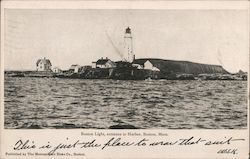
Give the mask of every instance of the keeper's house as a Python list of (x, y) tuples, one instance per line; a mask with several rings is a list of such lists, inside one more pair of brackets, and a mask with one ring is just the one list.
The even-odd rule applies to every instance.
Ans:
[(114, 62), (107, 58), (106, 59), (102, 58), (97, 61), (95, 62), (92, 62), (92, 67), (95, 68), (112, 68), (116, 67), (116, 66), (115, 62)]
[(51, 71), (51, 67), (52, 65), (49, 59), (44, 58), (42, 59), (37, 60), (36, 65), (36, 70), (39, 71)]

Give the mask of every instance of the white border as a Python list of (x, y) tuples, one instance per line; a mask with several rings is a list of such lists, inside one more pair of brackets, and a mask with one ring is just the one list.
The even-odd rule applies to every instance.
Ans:
[[(82, 138), (81, 132), (136, 132), (164, 132), (169, 134), (168, 137), (169, 139), (189, 137), (191, 135), (199, 137), (199, 136), (213, 140), (220, 139), (226, 136), (232, 136), (236, 138), (245, 138), (246, 142), (228, 146), (223, 148), (232, 148), (236, 147), (240, 150), (240, 154), (236, 155), (219, 155), (215, 153), (218, 149), (223, 147), (217, 146), (210, 148), (206, 148), (201, 146), (193, 147), (189, 149), (176, 147), (161, 147), (157, 149), (153, 149), (145, 148), (141, 149), (135, 148), (124, 148), (122, 149), (116, 148), (104, 151), (101, 151), (93, 149), (89, 149), (84, 152), (89, 155), (85, 157), (80, 156), (80, 158), (243, 158), (248, 158), (249, 148), (249, 121), (248, 124), (248, 128), (240, 130), (171, 130), (97, 130), (93, 129), (83, 130), (50, 130), (12, 130), (4, 129), (4, 105), (4, 60), (4, 8), (13, 9), (158, 9), (186, 9), (184, 10), (191, 9), (207, 10), (216, 9), (246, 9), (249, 11), (249, 1), (1, 1), (1, 75), (1, 109), (1, 142), (0, 140), (1, 157), (5, 159), (4, 151), (11, 151), (14, 142), (19, 139), (27, 137), (38, 142), (43, 142), (48, 139), (52, 142), (63, 140), (67, 137), (75, 139)], [(137, 137), (124, 137), (128, 140), (135, 140)], [(248, 119), (249, 117), (249, 99), (248, 101)], [(98, 140), (105, 142), (105, 137)], [(21, 157), (24, 158), (35, 158), (33, 157)]]

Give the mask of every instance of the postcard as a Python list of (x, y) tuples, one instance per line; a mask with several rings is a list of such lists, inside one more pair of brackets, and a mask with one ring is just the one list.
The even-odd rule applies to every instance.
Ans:
[(249, 158), (249, 8), (249, 1), (65, 1), (1, 1), (1, 123), (0, 158), (5, 159), (81, 158), (92, 159), (100, 158), (177, 159), (191, 158), (242, 159)]

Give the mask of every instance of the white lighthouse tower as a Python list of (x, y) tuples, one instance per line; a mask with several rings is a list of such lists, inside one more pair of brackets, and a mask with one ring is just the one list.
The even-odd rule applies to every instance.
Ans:
[(135, 57), (133, 51), (132, 37), (131, 30), (128, 26), (125, 31), (124, 40), (124, 49), (125, 57), (127, 62), (131, 62), (132, 63), (134, 61)]

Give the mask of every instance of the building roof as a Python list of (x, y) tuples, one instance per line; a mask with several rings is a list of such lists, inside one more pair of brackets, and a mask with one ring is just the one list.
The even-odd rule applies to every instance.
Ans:
[(70, 66), (73, 67), (77, 67), (81, 65), (74, 64)]
[(95, 63), (98, 65), (104, 65), (110, 60), (108, 59), (100, 59)]
[(80, 67), (80, 65), (75, 64), (71, 65), (72, 66), (68, 69), (75, 69), (77, 67), (81, 68)]
[(151, 62), (148, 60), (146, 60), (142, 59), (144, 60), (138, 59), (135, 60), (131, 63), (136, 64), (143, 66), (144, 66), (144, 64), (148, 61), (153, 65), (152, 62)]
[(115, 63), (117, 67), (132, 67), (132, 64), (130, 62), (122, 61), (116, 61)]
[(52, 65), (49, 59), (43, 58), (45, 59), (41, 59), (37, 60), (36, 65), (37, 67), (40, 62), (41, 62), (45, 64), (47, 64), (51, 66), (52, 66)]

